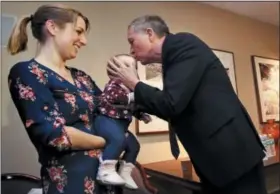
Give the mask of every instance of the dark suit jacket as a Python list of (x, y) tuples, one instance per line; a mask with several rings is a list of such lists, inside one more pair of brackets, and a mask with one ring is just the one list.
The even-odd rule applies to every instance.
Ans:
[(189, 155), (196, 168), (197, 172), (213, 184), (219, 186), (223, 186), (246, 173), (264, 157), (264, 148), (260, 140), (257, 132), (247, 112), (235, 93), (225, 69), (219, 60), (208, 46), (204, 42), (194, 35), (189, 33), (168, 34), (163, 44), (162, 53), (163, 77), (163, 92), (140, 81), (135, 88), (135, 102), (141, 106), (142, 110), (166, 120), (170, 120), (172, 126), (175, 130), (179, 139)]

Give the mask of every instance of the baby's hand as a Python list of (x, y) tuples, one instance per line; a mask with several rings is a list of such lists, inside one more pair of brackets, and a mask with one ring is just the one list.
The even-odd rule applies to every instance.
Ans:
[(150, 115), (146, 114), (144, 114), (142, 120), (145, 124), (146, 124), (152, 121), (152, 119)]

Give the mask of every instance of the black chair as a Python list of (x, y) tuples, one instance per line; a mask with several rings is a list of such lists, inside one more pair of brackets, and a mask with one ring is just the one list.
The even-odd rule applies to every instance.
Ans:
[[(1, 194), (26, 194), (33, 188), (41, 188), (41, 179), (37, 177), (31, 175), (15, 173), (8, 173), (6, 174), (2, 174), (1, 177)], [(102, 189), (102, 193), (107, 194), (113, 194), (111, 193), (118, 194), (158, 194), (158, 190), (150, 184), (149, 180), (147, 179), (147, 175), (143, 167), (137, 161), (136, 165), (136, 169), (135, 167), (132, 172), (132, 176), (139, 188), (138, 190), (134, 190), (124, 189), (121, 187), (112, 187), (111, 190), (106, 189), (106, 187)]]
[(26, 174), (16, 173), (7, 173), (1, 175), (1, 194), (26, 194), (33, 188), (41, 188), (41, 183), (40, 178), (30, 175)]

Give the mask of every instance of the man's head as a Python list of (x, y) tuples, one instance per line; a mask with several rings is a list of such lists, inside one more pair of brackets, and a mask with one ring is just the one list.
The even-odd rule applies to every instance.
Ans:
[(137, 18), (132, 21), (128, 27), (128, 32), (127, 36), (130, 47), (130, 51), (133, 56), (144, 65), (151, 63), (161, 63), (161, 56), (162, 44), (164, 40), (165, 36), (169, 34), (169, 29), (163, 19), (158, 16), (154, 15), (146, 15)]

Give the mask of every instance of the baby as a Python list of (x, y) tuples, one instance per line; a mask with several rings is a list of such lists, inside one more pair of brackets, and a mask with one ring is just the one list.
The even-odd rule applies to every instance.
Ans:
[[(134, 167), (135, 162), (140, 149), (140, 145), (135, 137), (128, 129), (133, 116), (147, 123), (151, 121), (151, 117), (147, 114), (136, 112), (133, 109), (133, 105), (128, 105), (128, 95), (131, 91), (118, 80), (111, 79), (106, 85), (104, 90), (100, 97), (100, 103), (98, 107), (100, 114), (95, 119), (94, 127), (98, 136), (102, 136), (106, 141), (106, 145), (102, 155), (100, 158), (100, 165), (98, 170), (97, 179), (100, 182), (104, 184), (115, 185), (125, 185), (127, 188), (134, 189), (138, 188), (131, 176), (131, 172)], [(137, 69), (137, 63), (135, 59), (129, 55), (122, 54), (115, 56), (121, 61), (129, 65), (133, 65)], [(119, 173), (116, 172), (116, 165), (123, 151), (125, 152), (120, 162)], [(119, 102), (123, 102), (124, 106), (113, 106), (113, 104), (119, 104)]]

